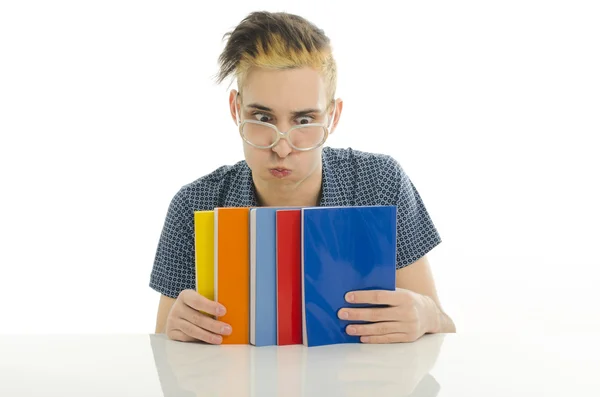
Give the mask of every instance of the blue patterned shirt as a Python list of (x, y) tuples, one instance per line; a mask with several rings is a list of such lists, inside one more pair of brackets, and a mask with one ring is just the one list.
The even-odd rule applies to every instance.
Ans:
[[(358, 151), (350, 148), (345, 149), (324, 147), (322, 153), (322, 192), (319, 206), (397, 205), (397, 255), (396, 268), (400, 269), (418, 260), (441, 242), (440, 236), (429, 215), (417, 190), (398, 162), (388, 155)], [(251, 171), (246, 162), (242, 160), (233, 165), (225, 165), (182, 187), (175, 195), (170, 203), (156, 252), (154, 263), (150, 276), (150, 287), (164, 295), (176, 298), (183, 289), (195, 289), (194, 211), (212, 210), (216, 207), (257, 207), (257, 201)]]

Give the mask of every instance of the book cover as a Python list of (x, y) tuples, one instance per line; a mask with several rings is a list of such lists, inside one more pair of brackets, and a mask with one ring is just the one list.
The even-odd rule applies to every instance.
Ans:
[(194, 211), (195, 264), (196, 291), (207, 299), (214, 300), (214, 211)]
[(277, 345), (277, 305), (276, 276), (276, 208), (268, 207), (250, 209), (250, 344), (257, 346)]
[(303, 208), (301, 215), (301, 240), (302, 298), (303, 342), (305, 346), (316, 346), (341, 343), (360, 343), (360, 337), (349, 335), (344, 331), (349, 321), (339, 319), (337, 313), (342, 307), (354, 307), (367, 305), (354, 305), (345, 301), (345, 293), (354, 290), (395, 290), (396, 240), (396, 206), (360, 206), (358, 207), (319, 207)]
[(233, 333), (223, 336), (223, 344), (249, 344), (249, 208), (227, 207), (219, 207), (214, 209), (214, 300), (224, 305), (227, 311), (225, 315), (218, 318), (220, 320), (231, 325)]
[(301, 212), (299, 208), (291, 210), (278, 210), (276, 216), (276, 246), (277, 256), (276, 260), (277, 278), (277, 345), (285, 345), (302, 344), (302, 309), (300, 249), (301, 245), (300, 233), (301, 229), (300, 218)]

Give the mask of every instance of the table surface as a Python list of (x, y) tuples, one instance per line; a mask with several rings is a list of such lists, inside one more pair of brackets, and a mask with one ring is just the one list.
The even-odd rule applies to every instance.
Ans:
[(600, 396), (600, 334), (583, 333), (544, 334), (450, 334), (426, 335), (414, 343), (381, 345), (347, 344), (306, 348), (302, 346), (258, 347), (239, 345), (210, 345), (172, 341), (161, 335), (0, 335), (0, 396), (311, 396), (501, 396)]

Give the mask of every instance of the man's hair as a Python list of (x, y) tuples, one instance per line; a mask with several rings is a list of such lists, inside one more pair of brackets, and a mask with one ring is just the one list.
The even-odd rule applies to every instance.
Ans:
[(281, 12), (272, 13), (264, 11), (251, 13), (238, 24), (234, 30), (225, 34), (222, 39), (229, 38), (225, 47), (219, 58), (220, 69), (217, 78), (218, 84), (231, 75), (237, 79), (240, 92), (246, 76), (251, 67), (258, 67), (280, 70), (308, 66), (321, 72), (327, 87), (328, 101), (332, 100), (335, 94), (337, 82), (337, 70), (329, 39), (322, 30), (307, 20), (297, 15)]

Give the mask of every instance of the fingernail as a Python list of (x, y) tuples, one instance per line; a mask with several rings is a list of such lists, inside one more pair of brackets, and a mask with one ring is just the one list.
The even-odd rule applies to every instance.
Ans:
[(341, 311), (339, 315), (341, 319), (348, 319), (349, 315), (348, 317), (348, 312), (346, 311)]
[(355, 334), (356, 332), (356, 331), (355, 327), (351, 326), (350, 326), (348, 327), (347, 328), (347, 333), (351, 335)]
[(229, 335), (231, 332), (231, 327), (229, 326), (223, 326), (221, 329), (221, 334)]
[(346, 300), (349, 302), (353, 302), (354, 300), (354, 294), (352, 293), (348, 293), (346, 296)]
[(365, 343), (369, 342), (369, 337), (367, 336), (365, 336), (361, 338), (361, 341)]
[(224, 307), (220, 306), (217, 309), (216, 313), (220, 316), (225, 314), (226, 311)]
[(213, 336), (212, 339), (213, 343), (221, 343), (222, 341), (222, 337), (217, 335), (215, 336)]

